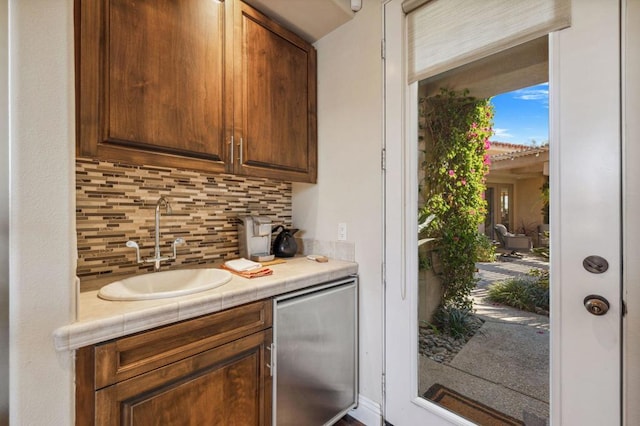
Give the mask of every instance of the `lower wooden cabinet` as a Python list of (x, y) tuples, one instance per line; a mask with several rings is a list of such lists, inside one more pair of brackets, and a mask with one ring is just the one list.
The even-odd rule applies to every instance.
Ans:
[[(80, 349), (77, 354), (76, 371), (77, 378), (76, 425), (83, 425), (271, 425), (271, 396), (270, 347), (272, 340), (271, 301), (262, 301), (125, 338), (130, 346), (135, 338), (145, 347), (154, 345), (149, 333), (160, 339), (167, 339), (169, 350), (149, 351), (137, 361), (136, 371), (145, 371), (144, 365), (154, 365), (152, 369), (103, 387), (98, 384), (101, 371), (115, 370), (110, 366), (99, 365), (112, 358), (116, 364), (121, 363), (123, 351), (118, 352), (118, 356), (104, 358), (102, 347), (107, 344), (116, 352), (118, 340)], [(182, 333), (192, 324), (195, 332), (201, 338), (203, 329), (222, 329), (231, 338), (221, 339), (203, 337), (201, 350), (194, 349), (194, 342)], [(234, 324), (252, 332), (237, 339), (228, 324)], [(188, 343), (184, 352), (189, 356), (179, 357), (180, 345), (171, 344), (175, 340)], [(157, 366), (157, 356), (170, 362)], [(169, 336), (175, 331), (174, 340)]]

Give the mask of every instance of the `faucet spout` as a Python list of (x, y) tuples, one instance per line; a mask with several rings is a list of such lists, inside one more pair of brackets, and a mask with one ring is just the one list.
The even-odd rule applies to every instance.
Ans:
[(155, 259), (155, 266), (154, 268), (157, 272), (160, 268), (160, 260), (161, 256), (160, 251), (160, 220), (161, 216), (160, 211), (161, 207), (165, 208), (167, 214), (171, 214), (172, 210), (170, 205), (166, 198), (160, 197), (156, 203), (155, 214), (155, 251), (154, 255)]

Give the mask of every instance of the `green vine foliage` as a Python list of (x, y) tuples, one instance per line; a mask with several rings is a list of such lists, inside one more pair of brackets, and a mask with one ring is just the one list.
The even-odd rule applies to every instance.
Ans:
[(489, 170), (490, 159), (486, 152), (490, 147), (489, 139), (492, 134), (493, 108), (488, 99), (477, 99), (468, 95), (468, 91), (459, 93), (442, 88), (439, 95), (421, 99), (420, 106), (421, 121), (426, 133), (422, 144), (423, 152), (423, 181), (420, 187), (423, 206), (420, 211), (420, 217), (430, 214), (436, 215), (426, 231), (429, 237), (437, 238), (440, 242), (439, 255), (443, 271), (441, 276), (444, 290), (443, 305), (470, 309), (472, 305), (470, 295), (476, 283), (474, 276), (478, 238), (478, 225), (483, 222), (486, 214), (486, 203), (483, 196), (485, 189), (485, 177)]

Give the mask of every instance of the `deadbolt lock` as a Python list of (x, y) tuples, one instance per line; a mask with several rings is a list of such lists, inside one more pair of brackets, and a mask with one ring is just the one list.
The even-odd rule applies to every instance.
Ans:
[(607, 271), (609, 267), (608, 261), (604, 258), (600, 256), (592, 255), (587, 257), (583, 261), (583, 267), (589, 272), (595, 274), (601, 274)]
[(610, 306), (608, 301), (603, 297), (595, 295), (588, 295), (584, 300), (584, 305), (588, 312), (594, 315), (599, 316), (606, 314), (608, 311)]

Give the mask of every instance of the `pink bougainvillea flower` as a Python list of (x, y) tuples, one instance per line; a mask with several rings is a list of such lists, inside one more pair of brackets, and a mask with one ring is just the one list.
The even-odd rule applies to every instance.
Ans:
[(484, 140), (484, 146), (485, 150), (489, 150), (491, 146), (491, 144), (488, 138)]
[(476, 214), (476, 210), (474, 209), (472, 209), (469, 211), (470, 215), (474, 215)]
[(477, 128), (477, 123), (473, 122), (471, 126), (473, 127), (471, 128)]
[(451, 170), (451, 168), (448, 172), (449, 176), (453, 177), (455, 174), (454, 170)]
[(467, 183), (468, 182), (464, 179), (461, 179), (460, 181), (463, 186), (465, 186)]
[(489, 165), (491, 164), (491, 160), (489, 156), (490, 155), (485, 154), (484, 157), (483, 162), (485, 165)]

